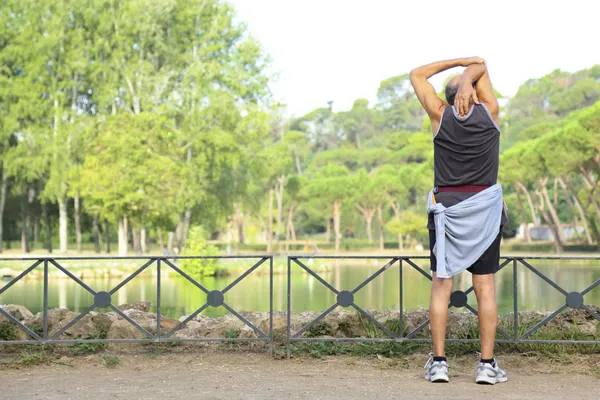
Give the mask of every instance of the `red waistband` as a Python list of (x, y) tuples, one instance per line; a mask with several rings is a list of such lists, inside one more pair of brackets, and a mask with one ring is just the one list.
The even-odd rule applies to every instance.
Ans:
[(478, 193), (490, 187), (487, 186), (480, 186), (468, 185), (466, 186), (442, 187), (437, 187), (437, 192), (465, 192)]

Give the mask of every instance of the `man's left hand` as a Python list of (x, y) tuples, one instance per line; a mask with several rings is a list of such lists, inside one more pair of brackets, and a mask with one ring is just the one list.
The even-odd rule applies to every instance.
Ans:
[(475, 89), (472, 84), (466, 81), (461, 81), (455, 98), (454, 106), (457, 112), (460, 117), (464, 117), (469, 111), (470, 107), (470, 100), (473, 99), (473, 103), (479, 104), (479, 100)]

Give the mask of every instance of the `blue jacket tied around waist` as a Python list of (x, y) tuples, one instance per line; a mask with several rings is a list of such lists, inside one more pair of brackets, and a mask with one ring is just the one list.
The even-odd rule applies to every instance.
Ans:
[(436, 243), (433, 250), (437, 260), (437, 277), (447, 279), (459, 274), (476, 262), (496, 239), (499, 231), (503, 206), (503, 196), (501, 184), (496, 184), (453, 206), (447, 208), (439, 203), (435, 203), (433, 190), (429, 191), (427, 212), (434, 214), (436, 237)]

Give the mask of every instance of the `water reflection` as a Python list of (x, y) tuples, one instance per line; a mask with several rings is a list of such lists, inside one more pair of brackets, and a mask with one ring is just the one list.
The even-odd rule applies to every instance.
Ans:
[[(524, 266), (519, 266), (517, 270), (518, 280), (517, 292), (520, 309), (547, 311), (554, 310), (564, 303), (564, 296)], [(163, 314), (175, 318), (192, 313), (206, 302), (206, 295), (184, 278), (163, 276), (162, 280), (161, 305)], [(292, 266), (293, 275), (291, 298), (293, 311), (323, 311), (336, 302), (336, 295), (300, 267)], [(355, 294), (355, 302), (364, 309), (391, 310), (400, 308), (399, 287), (399, 268), (397, 264), (384, 272)], [(587, 263), (543, 261), (531, 264), (568, 291), (581, 291), (600, 278), (600, 262)], [(268, 276), (251, 274), (225, 294), (225, 301), (236, 310), (247, 311), (267, 311), (269, 307), (269, 287)], [(81, 311), (93, 303), (93, 296), (72, 280), (51, 278), (49, 282), (48, 303), (51, 308), (58, 307)], [(333, 262), (328, 270), (319, 274), (338, 290), (352, 290), (383, 266), (384, 261), (358, 265), (349, 265)], [(43, 280), (20, 280), (0, 296), (0, 304), (23, 304), (35, 313), (41, 311), (43, 303)], [(430, 282), (417, 271), (404, 263), (403, 305), (407, 311), (427, 307), (430, 294)], [(138, 300), (149, 300), (155, 307), (157, 295), (155, 271), (148, 270), (128, 283), (113, 295), (113, 303), (122, 304)], [(497, 295), (500, 311), (504, 313), (513, 310), (513, 268), (511, 263), (497, 274)], [(275, 274), (274, 279), (274, 306), (276, 310), (285, 310), (287, 306), (287, 283), (285, 274)], [(121, 282), (120, 279), (84, 279), (85, 283), (97, 291), (104, 290), (108, 291)], [(222, 289), (232, 281), (234, 277), (202, 279), (200, 283), (208, 289)], [(471, 275), (467, 273), (455, 279), (455, 289), (466, 290), (471, 286)], [(600, 286), (584, 296), (586, 304), (600, 304)], [(204, 313), (211, 316), (227, 314), (223, 308), (209, 308)], [(476, 308), (476, 300), (473, 293), (469, 298), (469, 304)], [(420, 266), (427, 270), (421, 261)]]

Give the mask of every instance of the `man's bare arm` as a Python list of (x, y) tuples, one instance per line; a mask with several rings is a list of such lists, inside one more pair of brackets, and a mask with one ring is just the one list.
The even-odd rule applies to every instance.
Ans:
[(498, 101), (494, 93), (487, 66), (480, 78), (476, 80), (475, 87), (476, 93), (479, 101), (485, 104), (493, 118), (495, 122), (499, 125), (499, 106)]
[(436, 130), (440, 120), (443, 109), (446, 103), (438, 97), (434, 87), (428, 81), (429, 78), (439, 73), (452, 68), (462, 66), (468, 66), (472, 64), (483, 63), (483, 59), (476, 57), (470, 58), (462, 58), (440, 61), (429, 64), (413, 69), (410, 73), (411, 82), (418, 98), (432, 121), (432, 129)]
[(474, 86), (478, 80), (482, 77), (486, 70), (485, 62), (478, 64), (473, 64), (467, 67), (466, 69), (460, 77), (459, 86), (455, 97), (454, 106), (457, 112), (461, 117), (469, 113), (471, 97), (476, 105), (481, 101), (479, 101), (476, 90)]

